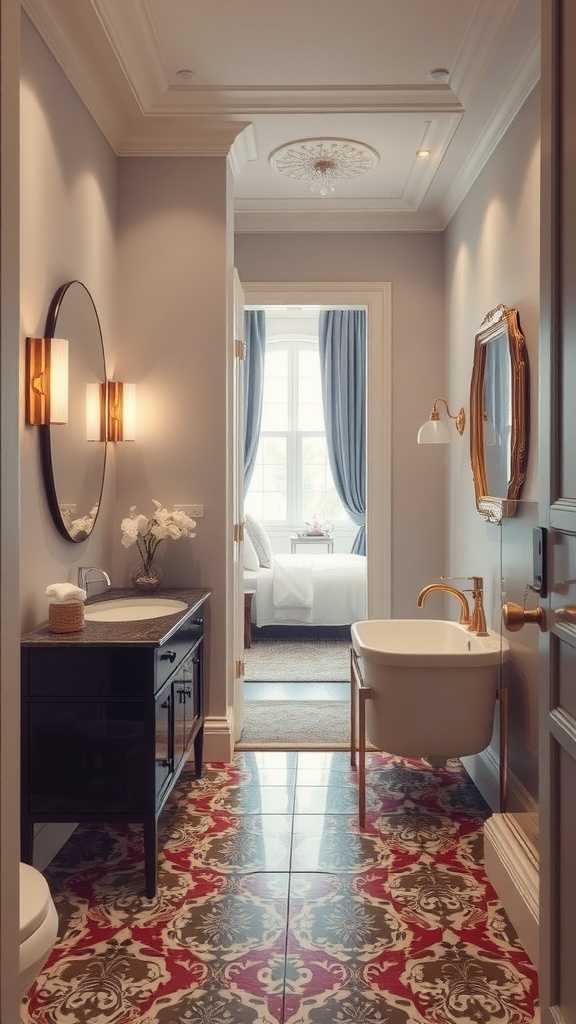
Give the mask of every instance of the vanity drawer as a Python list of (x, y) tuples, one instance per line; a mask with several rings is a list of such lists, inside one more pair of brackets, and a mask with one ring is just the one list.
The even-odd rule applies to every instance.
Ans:
[(155, 692), (159, 689), (177, 668), (185, 657), (203, 636), (204, 625), (202, 617), (195, 617), (185, 622), (175, 634), (163, 645), (156, 650), (155, 659)]
[(52, 698), (88, 699), (93, 698), (110, 699), (133, 698), (145, 699), (145, 693), (149, 693), (153, 680), (151, 649), (125, 648), (67, 648), (64, 653), (61, 647), (30, 648), (23, 653), (23, 695), (25, 699)]

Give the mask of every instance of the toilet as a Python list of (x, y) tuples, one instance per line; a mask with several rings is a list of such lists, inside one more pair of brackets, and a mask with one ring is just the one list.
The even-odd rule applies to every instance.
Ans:
[(58, 917), (47, 882), (41, 873), (30, 865), (20, 863), (20, 920), (19, 943), (19, 985), (23, 997), (41, 970), (52, 950), (56, 940), (58, 931)]

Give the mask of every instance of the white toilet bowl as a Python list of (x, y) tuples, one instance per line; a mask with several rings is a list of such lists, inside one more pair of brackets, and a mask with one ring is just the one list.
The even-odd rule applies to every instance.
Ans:
[(58, 931), (58, 917), (47, 882), (41, 873), (31, 866), (20, 863), (20, 899), (19, 980), (21, 996), (25, 994), (41, 970), (51, 952), (56, 940)]

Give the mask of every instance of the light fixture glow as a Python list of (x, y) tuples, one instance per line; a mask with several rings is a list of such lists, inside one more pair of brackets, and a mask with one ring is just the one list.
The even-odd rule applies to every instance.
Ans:
[(112, 381), (108, 381), (107, 439), (112, 442), (131, 441), (135, 440), (136, 416), (136, 388), (135, 384)]
[(416, 153), (417, 157), (420, 159), (425, 159), (429, 158), (431, 154), (430, 150), (426, 149), (418, 149)]
[(68, 420), (69, 378), (69, 344), (67, 339), (57, 338), (26, 338), (26, 422), (31, 425), (66, 424)]
[(105, 415), (106, 401), (106, 384), (99, 382), (90, 382), (86, 384), (86, 440), (93, 442), (106, 440), (106, 419)]
[(465, 428), (465, 412), (462, 406), (454, 416), (450, 411), (447, 401), (442, 398), (437, 398), (434, 402), (430, 417), (418, 430), (417, 439), (418, 445), (437, 444), (450, 444), (451, 436), (448, 424), (445, 420), (440, 418), (440, 414), (438, 410), (438, 404), (441, 403), (445, 406), (448, 417), (454, 421), (458, 434), (462, 435)]
[(136, 385), (133, 383), (124, 383), (123, 390), (123, 441), (134, 441), (136, 434)]

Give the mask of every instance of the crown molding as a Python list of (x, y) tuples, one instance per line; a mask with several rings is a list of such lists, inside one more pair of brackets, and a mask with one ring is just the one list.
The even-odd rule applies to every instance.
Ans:
[(91, 4), (100, 20), (106, 36), (141, 112), (146, 113), (152, 108), (155, 100), (170, 88), (161, 59), (159, 46), (148, 2), (138, 3), (133, 0), (90, 0)]
[(540, 47), (537, 41), (522, 65), (503, 101), (486, 124), (477, 141), (460, 170), (445, 193), (441, 205), (441, 212), (444, 226), (447, 226), (470, 190), (506, 132), (540, 79)]
[(165, 95), (147, 112), (157, 114), (214, 116), (223, 114), (241, 116), (260, 114), (340, 113), (364, 113), (431, 112), (463, 113), (464, 106), (448, 85), (412, 86), (401, 85), (345, 86), (333, 85), (292, 87), (271, 84), (257, 87), (237, 87), (171, 86)]
[(124, 157), (144, 156), (199, 157), (229, 156), (232, 173), (238, 174), (247, 160), (254, 159), (255, 147), (253, 128), (251, 124), (237, 120), (211, 119), (193, 119), (185, 123), (178, 120), (175, 126), (170, 118), (145, 118), (138, 121), (117, 148), (117, 155)]
[(306, 211), (271, 210), (258, 212), (236, 209), (235, 218), (235, 232), (249, 234), (264, 233), (313, 232), (317, 233), (334, 232), (441, 232), (444, 227), (442, 220), (436, 213), (425, 211), (367, 211), (333, 210), (326, 212), (316, 210)]
[(116, 152), (124, 134), (126, 122), (125, 104), (109, 81), (96, 69), (91, 67), (85, 49), (72, 34), (72, 28), (66, 19), (59, 16), (52, 0), (22, 0), (22, 6), (37, 30), (61, 67), (65, 75), (87, 108), (112, 148)]
[(486, 67), (494, 53), (499, 37), (503, 35), (506, 26), (511, 20), (519, 5), (519, 0), (478, 0), (476, 9), (452, 68), (450, 79), (451, 88), (466, 107), (483, 79)]

